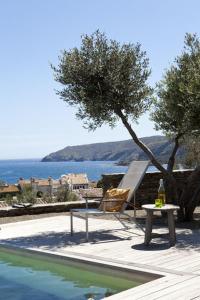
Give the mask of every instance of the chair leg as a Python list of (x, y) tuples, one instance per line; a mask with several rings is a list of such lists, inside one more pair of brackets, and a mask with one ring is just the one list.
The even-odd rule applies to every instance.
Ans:
[(125, 229), (126, 229), (130, 228), (125, 224), (121, 218), (121, 213), (117, 214), (119, 215), (115, 214), (114, 213), (114, 217), (123, 225)]
[(71, 233), (71, 237), (73, 234), (73, 213), (74, 212), (70, 211), (70, 221)]

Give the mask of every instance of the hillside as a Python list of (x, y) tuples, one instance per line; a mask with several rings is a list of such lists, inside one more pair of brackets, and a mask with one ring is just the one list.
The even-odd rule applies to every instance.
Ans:
[[(132, 160), (139, 160), (146, 159), (145, 155), (135, 143), (131, 140), (124, 140), (126, 141), (111, 142), (99, 143), (83, 145), (73, 146), (68, 146), (63, 149), (45, 156), (42, 160), (43, 162), (66, 161), (82, 161), (86, 160), (97, 161), (117, 161), (121, 164), (126, 164)], [(166, 137), (162, 136), (152, 136), (150, 137), (145, 137), (140, 139), (154, 152), (156, 156), (162, 163), (166, 162), (172, 149), (172, 144)], [(183, 157), (183, 150), (179, 150), (179, 157)]]

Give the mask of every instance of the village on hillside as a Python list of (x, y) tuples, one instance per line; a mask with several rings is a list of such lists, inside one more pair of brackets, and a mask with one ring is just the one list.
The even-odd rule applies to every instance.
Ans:
[(49, 202), (55, 202), (81, 200), (85, 197), (93, 198), (97, 197), (101, 197), (103, 193), (101, 188), (97, 188), (97, 183), (93, 181), (89, 181), (86, 173), (80, 173), (78, 174), (70, 173), (68, 174), (61, 175), (59, 179), (54, 179), (50, 177), (44, 179), (34, 178), (26, 179), (20, 178), (16, 184), (8, 184), (4, 182), (0, 182), (0, 207), (5, 206), (8, 204), (15, 204), (23, 201), (27, 202), (28, 201), (34, 204)]

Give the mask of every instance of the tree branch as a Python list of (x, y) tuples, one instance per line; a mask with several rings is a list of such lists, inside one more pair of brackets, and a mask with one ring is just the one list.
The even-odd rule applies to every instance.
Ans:
[(120, 109), (117, 109), (115, 112), (120, 118), (122, 121), (125, 127), (126, 127), (135, 143), (144, 151), (149, 158), (150, 160), (153, 164), (159, 171), (163, 173), (164, 176), (169, 177), (170, 174), (169, 173), (157, 160), (151, 150), (138, 138), (136, 134), (127, 120), (126, 116), (124, 115)]
[(167, 167), (167, 171), (171, 173), (172, 173), (175, 161), (175, 157), (179, 147), (179, 140), (182, 135), (183, 134), (178, 134), (175, 138), (174, 143), (174, 147), (170, 157), (168, 161)]

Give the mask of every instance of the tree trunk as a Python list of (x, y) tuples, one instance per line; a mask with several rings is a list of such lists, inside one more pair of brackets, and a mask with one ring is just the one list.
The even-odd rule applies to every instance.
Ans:
[(180, 134), (179, 134), (175, 137), (174, 142), (174, 147), (170, 157), (168, 161), (167, 168), (167, 169), (171, 174), (173, 171), (173, 169), (175, 161), (176, 154), (178, 150), (179, 146), (179, 139), (180, 139), (182, 135)]
[(180, 215), (181, 220), (184, 221), (191, 221), (193, 218), (193, 213), (200, 200), (200, 167), (199, 165), (192, 173), (187, 180), (186, 184), (180, 197), (179, 204), (181, 208)]
[[(167, 201), (173, 202), (177, 203), (178, 196), (177, 194), (176, 181), (174, 177), (173, 176), (172, 170), (170, 171), (166, 170), (162, 165), (155, 157), (151, 150), (140, 140), (139, 139), (129, 123), (128, 122), (126, 117), (120, 110), (116, 112), (121, 119), (125, 127), (126, 127), (130, 134), (133, 140), (146, 154), (149, 158), (152, 163), (163, 175), (166, 187), (167, 199)], [(175, 147), (171, 157), (171, 161), (174, 158), (178, 148), (178, 139), (177, 137), (177, 142), (175, 145)]]
[(133, 140), (146, 154), (149, 158), (150, 160), (153, 164), (159, 171), (163, 173), (164, 176), (168, 177), (169, 175), (169, 173), (155, 157), (151, 150), (140, 140), (139, 139), (129, 123), (126, 117), (122, 112), (121, 110), (116, 110), (116, 113), (120, 118), (130, 134)]
[(190, 201), (188, 201), (187, 205), (185, 207), (185, 221), (192, 221), (193, 219), (193, 214), (196, 207), (199, 204), (200, 200), (200, 186), (198, 186), (195, 192), (194, 193), (194, 194)]
[(177, 151), (179, 147), (179, 139), (182, 135), (178, 135), (175, 139), (175, 143), (174, 148), (168, 162), (168, 169), (166, 170), (162, 165), (155, 157), (151, 150), (139, 139), (129, 123), (126, 117), (121, 110), (116, 110), (115, 112), (120, 118), (130, 134), (133, 140), (145, 153), (148, 157), (152, 163), (163, 175), (165, 184), (167, 199), (167, 203), (171, 203), (176, 204), (180, 206), (180, 210), (178, 212), (178, 217), (180, 221), (192, 220), (195, 207), (199, 203), (200, 199), (200, 167), (197, 168), (190, 176), (187, 181), (186, 187), (182, 191), (173, 175), (173, 168)]

